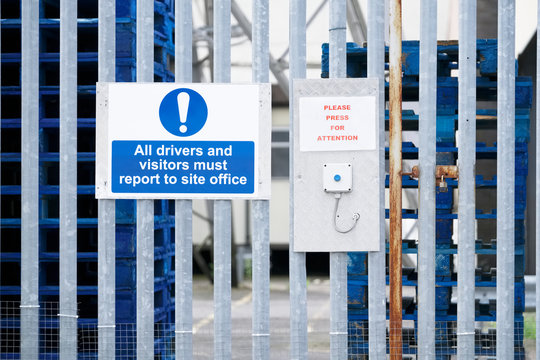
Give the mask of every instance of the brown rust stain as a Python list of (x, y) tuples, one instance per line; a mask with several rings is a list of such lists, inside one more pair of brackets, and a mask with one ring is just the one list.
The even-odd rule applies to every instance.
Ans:
[(441, 40), (437, 41), (437, 44), (441, 46), (452, 46), (457, 45), (459, 44), (458, 40)]
[[(444, 177), (445, 178), (459, 179), (459, 171), (458, 166), (454, 165), (437, 165), (436, 169), (435, 174), (436, 185), (439, 186), (444, 181)], [(402, 175), (407, 175), (417, 179), (420, 177), (420, 170), (418, 164), (412, 167), (411, 172), (407, 173), (402, 173)]]
[(436, 168), (436, 175), (435, 173), (436, 178), (440, 178), (444, 176), (446, 178), (454, 178), (454, 179), (459, 177), (458, 167), (455, 165), (438, 165)]
[(389, 61), (390, 65), (389, 94), (390, 125), (389, 130), (390, 149), (389, 153), (390, 177), (390, 246), (389, 265), (390, 287), (390, 327), (389, 331), (390, 339), (390, 360), (401, 360), (402, 356), (402, 227), (402, 120), (402, 81), (401, 0), (391, 0), (391, 27)]
[(496, 116), (490, 115), (477, 115), (477, 120), (496, 120), (497, 118)]

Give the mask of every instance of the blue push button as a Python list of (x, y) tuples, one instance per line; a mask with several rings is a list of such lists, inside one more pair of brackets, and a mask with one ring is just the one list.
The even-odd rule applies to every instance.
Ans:
[(334, 179), (337, 183), (338, 182), (341, 180), (341, 176), (339, 174), (335, 174), (337, 175), (334, 175)]

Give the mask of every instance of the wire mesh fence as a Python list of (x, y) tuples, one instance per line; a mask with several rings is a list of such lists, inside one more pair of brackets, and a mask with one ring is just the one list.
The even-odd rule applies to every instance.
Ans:
[[(61, 313), (59, 303), (55, 302), (41, 302), (38, 306), (21, 304), (20, 302), (12, 301), (2, 301), (0, 304), (0, 359), (18, 359), (21, 352), (21, 326), (25, 323), (35, 323), (38, 329), (32, 329), (28, 336), (37, 335), (35, 337), (38, 343), (36, 347), (29, 346), (24, 353), (37, 359), (37, 355), (41, 358), (49, 358), (54, 357), (58, 354), (60, 346), (60, 318), (65, 315)], [(62, 312), (72, 314), (77, 312), (64, 309)], [(67, 331), (78, 331), (75, 328), (71, 329), (68, 328)], [(39, 354), (35, 354), (36, 350)]]
[[(153, 338), (155, 359), (171, 359), (175, 357), (176, 349), (176, 333), (174, 324), (161, 323), (154, 325), (154, 334)], [(136, 324), (116, 324), (116, 359), (135, 359), (137, 352), (137, 335)], [(87, 324), (79, 327), (79, 359), (96, 359), (98, 348), (98, 327), (94, 324)], [(198, 359), (214, 359), (214, 336), (211, 326), (209, 329), (199, 330), (193, 333), (193, 358)], [(231, 332), (232, 342), (231, 346), (234, 359), (252, 359), (252, 335), (249, 329), (238, 329)], [(284, 331), (275, 331), (270, 334), (271, 352), (273, 357), (289, 358), (289, 333)], [(314, 333), (314, 337), (321, 337), (324, 333)], [(315, 353), (321, 350), (312, 349)], [(325, 351), (327, 359), (329, 351)], [(325, 348), (328, 350), (328, 340)]]
[[(497, 339), (496, 334), (496, 322), (475, 322), (475, 333), (467, 334), (460, 334), (457, 329), (457, 321), (437, 321), (435, 324), (435, 347), (430, 355), (434, 355), (437, 359), (455, 359), (458, 352), (458, 337), (463, 336), (472, 336), (474, 339), (474, 353), (464, 353), (465, 357), (472, 359), (485, 360), (495, 358), (496, 354)], [(349, 323), (348, 340), (349, 358), (357, 358), (361, 359), (366, 358), (369, 351), (369, 334), (367, 321)], [(412, 320), (404, 321), (401, 329), (402, 339), (402, 353), (404, 359), (417, 359), (418, 350), (417, 323)], [(514, 351), (516, 359), (525, 359), (524, 336), (524, 331), (523, 322), (519, 321), (514, 323)], [(387, 354), (390, 349), (389, 334), (389, 330), (387, 326), (386, 334)]]
[[(56, 358), (59, 353), (61, 340), (59, 331), (61, 314), (58, 303), (49, 302), (41, 303), (33, 314), (22, 310), (26, 307), (18, 302), (0, 302), (0, 359), (19, 359), (21, 352), (21, 324), (30, 320), (29, 316), (39, 316), (39, 343), (38, 350), (40, 359)], [(435, 344), (434, 353), (437, 359), (455, 359), (458, 349), (458, 337), (471, 334), (458, 334), (456, 321), (437, 321), (435, 331)], [(475, 347), (474, 354), (466, 354), (467, 358), (482, 360), (493, 359), (496, 355), (496, 322), (476, 322), (474, 336)], [(347, 348), (350, 359), (368, 359), (370, 334), (367, 321), (348, 322)], [(155, 359), (171, 359), (175, 357), (176, 339), (180, 331), (176, 331), (173, 323), (156, 323), (154, 327), (153, 339)], [(86, 319), (79, 319), (77, 334), (78, 359), (98, 359), (98, 325)], [(124, 324), (115, 325), (115, 350), (117, 359), (135, 359), (137, 354), (137, 331), (136, 324)], [(209, 323), (205, 328), (195, 328), (192, 334), (193, 354), (194, 359), (214, 359), (213, 326)], [(309, 328), (308, 333), (308, 348), (310, 359), (328, 359), (330, 352), (330, 333), (326, 331)], [(252, 335), (249, 325), (242, 328), (233, 329), (231, 335), (232, 341), (231, 346), (234, 359), (252, 359)], [(401, 329), (403, 359), (417, 359), (417, 329), (415, 320), (404, 321)], [(291, 339), (288, 329), (275, 329), (269, 334), (271, 358), (288, 358)], [(514, 347), (516, 358), (525, 358), (523, 322), (514, 322)], [(388, 326), (385, 340), (389, 351)]]

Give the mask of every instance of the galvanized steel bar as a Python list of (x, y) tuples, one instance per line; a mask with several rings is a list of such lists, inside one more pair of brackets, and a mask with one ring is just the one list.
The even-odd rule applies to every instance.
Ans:
[(331, 359), (347, 359), (348, 350), (347, 343), (348, 335), (347, 292), (347, 265), (348, 257), (347, 253), (336, 252), (330, 254), (330, 301), (331, 305), (330, 322), (330, 349)]
[(253, 228), (253, 291), (252, 347), (252, 359), (270, 359), (270, 253), (269, 230), (270, 226), (269, 221), (269, 200), (256, 200), (252, 202), (252, 209), (251, 213)]
[(153, 1), (149, 0), (137, 0), (136, 39), (136, 76), (137, 82), (153, 82), (154, 72), (153, 66), (154, 62), (154, 12)]
[[(368, 294), (369, 344), (369, 358), (377, 360), (386, 359), (386, 272), (385, 263), (386, 259), (385, 222), (385, 209), (382, 205), (379, 216), (380, 236), (379, 243), (380, 251), (368, 253)], [(379, 204), (385, 203), (385, 165), (385, 45), (384, 41), (385, 25), (385, 5), (383, 1), (375, 0), (368, 0), (368, 27), (367, 36), (368, 40), (367, 63), (367, 77), (379, 79), (378, 128), (379, 172), (380, 185), (379, 194)]]
[[(270, 209), (268, 200), (253, 200), (251, 204), (252, 234), (252, 248), (253, 266), (252, 281), (253, 285), (252, 350), (252, 359), (266, 360), (270, 358), (270, 227)], [(252, 76), (252, 81), (256, 83), (269, 83), (270, 52), (269, 45), (269, 0), (254, 0), (252, 15), (252, 61), (253, 65)]]
[(497, 349), (497, 359), (511, 359), (514, 355), (514, 285), (515, 241), (514, 237), (515, 219), (515, 123), (515, 0), (498, 0), (498, 55), (497, 88), (497, 228)]
[[(236, 1), (232, 0), (231, 3), (231, 9), (232, 13), (238, 22), (239, 26), (247, 37), (247, 38), (251, 40), (253, 44), (253, 46), (258, 48), (261, 46), (255, 44), (254, 33), (255, 29), (252, 30), (252, 27), (258, 27), (257, 23), (251, 24), (250, 22)], [(268, 56), (269, 58), (268, 65), (273, 74), (276, 79), (279, 86), (283, 93), (288, 96), (288, 83), (289, 85), (288, 79), (284, 72), (280, 63), (268, 51)], [(260, 66), (260, 64), (255, 64), (252, 66)]]
[(154, 221), (153, 217), (154, 207), (154, 202), (151, 200), (138, 200), (136, 208), (137, 216), (137, 247), (136, 251), (137, 263), (136, 276), (137, 288), (136, 292), (137, 304), (136, 310), (137, 328), (137, 359), (154, 359), (154, 251), (154, 243), (153, 239), (154, 227)]
[[(348, 260), (347, 253), (336, 253), (332, 252), (330, 255), (330, 301), (331, 305), (330, 322), (330, 355), (331, 359), (347, 359), (347, 341), (348, 333), (347, 310), (347, 264)], [(329, 62), (330, 78), (346, 78), (346, 30), (347, 8), (346, 0), (330, 0), (329, 33)]]
[[(154, 359), (154, 200), (137, 200), (137, 296), (137, 359)], [(137, 0), (137, 20), (136, 33), (137, 47), (136, 51), (137, 55), (136, 75), (138, 82), (152, 82), (154, 73), (153, 67), (154, 59), (154, 17), (153, 0)]]
[(217, 200), (214, 204), (214, 307), (214, 359), (225, 360), (231, 359), (232, 352), (231, 343), (231, 240), (231, 200)]
[(21, 360), (38, 359), (39, 355), (39, 71), (39, 0), (21, 0), (21, 18), (22, 22), (21, 39), (21, 51), (22, 60), (21, 69), (21, 170), (21, 320)]
[(419, 98), (420, 107), (419, 120), (419, 164), (420, 168), (419, 187), (419, 204), (418, 215), (419, 229), (418, 252), (418, 351), (419, 359), (423, 360), (434, 359), (435, 355), (435, 241), (436, 237), (435, 224), (435, 183), (436, 149), (437, 83), (437, 1), (422, 0), (420, 12), (420, 61)]
[(231, 79), (231, 73), (230, 69), (231, 65), (231, 51), (230, 47), (231, 35), (231, 22), (230, 18), (231, 14), (231, 0), (214, 0), (213, 9), (214, 19), (214, 37), (213, 41), (215, 62), (214, 63), (215, 83), (229, 83)]
[[(536, 280), (536, 309), (540, 309), (540, 111), (537, 110), (540, 109), (540, 42), (537, 41), (536, 84), (536, 166), (536, 171), (535, 178), (536, 182), (535, 186), (536, 194), (536, 208), (535, 219), (536, 223), (535, 246), (536, 244), (535, 252), (536, 272), (535, 270)], [(540, 0), (537, 6), (537, 39), (540, 35)], [(540, 310), (536, 312), (536, 329), (540, 329)], [(540, 336), (536, 336), (536, 349), (540, 349)], [(536, 351), (536, 360), (540, 360), (540, 351)]]
[(77, 2), (66, 0), (60, 0), (60, 133), (59, 196), (60, 204), (59, 213), (60, 217), (59, 242), (59, 320), (60, 358), (73, 359), (77, 357)]
[(402, 53), (402, 43), (401, 0), (390, 0), (390, 35), (389, 58), (390, 68), (389, 87), (389, 110), (390, 114), (389, 137), (390, 207), (390, 248), (389, 263), (390, 285), (390, 327), (389, 331), (390, 337), (390, 360), (402, 359), (402, 336), (401, 332), (402, 324), (402, 177), (402, 126), (401, 121), (402, 99), (402, 67), (401, 63)]
[(470, 34), (476, 34), (476, 0), (461, 0), (459, 4), (460, 15), (459, 26), (459, 105), (458, 112), (459, 116), (458, 151), (459, 188), (458, 207), (458, 346), (458, 359), (473, 359), (475, 350), (475, 300), (473, 295), (475, 286), (475, 242), (476, 238), (475, 215), (475, 170), (476, 148), (476, 37)]
[[(290, 298), (290, 360), (307, 360), (308, 352), (307, 329), (307, 298), (306, 253), (294, 252), (294, 182), (292, 177), (294, 173), (294, 131), (293, 111), (290, 111), (289, 152), (289, 181), (290, 185), (289, 204), (289, 264)], [(293, 83), (294, 79), (301, 79), (306, 77), (306, 0), (290, 0), (289, 5), (289, 42), (290, 46), (289, 67), (289, 108), (294, 109)]]
[[(192, 262), (193, 257), (192, 232), (193, 228), (192, 217), (192, 200), (175, 200), (175, 207), (175, 312), (175, 328), (176, 350), (175, 355), (177, 359), (190, 360), (193, 356), (193, 302), (192, 298), (193, 288)], [(192, 9), (192, 0), (176, 0), (175, 7), (175, 27), (176, 31), (175, 48), (175, 82), (192, 82), (192, 57), (193, 51), (192, 34), (193, 30)]]
[[(214, 359), (226, 360), (231, 358), (231, 239), (231, 200), (215, 200), (214, 205)], [(231, 0), (214, 0), (214, 78), (216, 83), (230, 83), (230, 75), (231, 57), (230, 53), (231, 29)]]
[(176, 347), (176, 359), (191, 359), (193, 355), (193, 346), (192, 335), (193, 321), (192, 298), (193, 289), (192, 270), (193, 266), (192, 261), (192, 200), (177, 200), (175, 203), (175, 276), (175, 301), (176, 307), (175, 311)]
[[(115, 200), (102, 199), (98, 201), (98, 355), (99, 359), (115, 359), (115, 333), (116, 313), (115, 290), (116, 286), (115, 277), (116, 254), (115, 233)], [(98, 7), (98, 82), (115, 82), (115, 45), (116, 17), (115, 0), (99, 0)]]
[(116, 284), (115, 280), (116, 274), (115, 267), (116, 263), (115, 224), (115, 201), (100, 199), (98, 202), (98, 357), (101, 359), (115, 359), (115, 337), (116, 310), (115, 294)]
[(175, 0), (175, 31), (176, 36), (175, 41), (175, 82), (186, 82), (188, 83), (192, 81), (192, 55), (193, 51), (192, 34), (193, 32), (192, 1), (188, 0)]

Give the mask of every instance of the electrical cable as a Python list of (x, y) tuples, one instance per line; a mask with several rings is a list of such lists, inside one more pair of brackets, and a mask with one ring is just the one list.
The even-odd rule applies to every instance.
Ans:
[(350, 228), (345, 230), (339, 228), (337, 224), (337, 221), (339, 217), (338, 212), (339, 203), (341, 198), (342, 193), (336, 193), (335, 196), (336, 202), (335, 200), (334, 215), (334, 228), (337, 232), (342, 233), (348, 233), (354, 229), (360, 217), (360, 213), (354, 213), (352, 217), (352, 218), (354, 222)]

